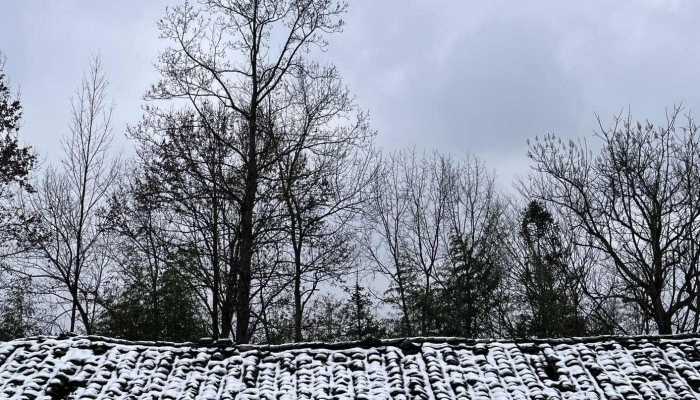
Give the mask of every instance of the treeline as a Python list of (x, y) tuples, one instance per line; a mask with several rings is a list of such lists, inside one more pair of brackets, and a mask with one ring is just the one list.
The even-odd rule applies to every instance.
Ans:
[(551, 135), (529, 143), (530, 174), (507, 193), (496, 188), (494, 172), (477, 158), (408, 150), (378, 151), (367, 115), (355, 102), (336, 69), (313, 58), (342, 27), (345, 4), (331, 0), (206, 1), (169, 8), (158, 27), (169, 45), (156, 61), (162, 78), (147, 91), (143, 117), (125, 132), (136, 156), (121, 160), (114, 148), (108, 82), (99, 59), (93, 61), (71, 102), (72, 117), (54, 162), (38, 167), (35, 153), (19, 141), (22, 106), (0, 71), (0, 339), (68, 331), (136, 339), (189, 340), (207, 336), (246, 342), (331, 341), (391, 336), (544, 337), (650, 333), (697, 332), (700, 321), (700, 241), (700, 148), (693, 119), (673, 108), (664, 124), (638, 123), (623, 114), (607, 124), (600, 121), (594, 140), (564, 142)]

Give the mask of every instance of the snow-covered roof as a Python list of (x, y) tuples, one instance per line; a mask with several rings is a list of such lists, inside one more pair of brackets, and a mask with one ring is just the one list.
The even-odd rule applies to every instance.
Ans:
[(700, 399), (700, 336), (650, 337), (611, 337), (526, 341), (483, 341), (443, 338), (423, 339), (419, 338), (332, 344), (311, 343), (279, 346), (236, 346), (224, 341), (180, 344), (124, 341), (99, 337), (75, 337), (58, 338), (39, 337), (0, 343), (0, 398), (7, 399), (281, 399), (556, 399)]

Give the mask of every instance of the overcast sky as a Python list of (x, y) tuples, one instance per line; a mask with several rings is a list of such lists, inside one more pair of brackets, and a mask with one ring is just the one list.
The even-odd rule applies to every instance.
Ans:
[[(526, 139), (549, 132), (568, 137), (591, 135), (595, 126), (594, 112), (606, 118), (628, 106), (638, 118), (660, 119), (667, 107), (682, 102), (691, 110), (700, 110), (700, 26), (700, 2), (664, 0), (612, 1), (574, 1), (352, 0), (344, 33), (331, 38), (328, 56), (337, 65), (361, 106), (371, 113), (379, 144), (385, 148), (409, 147), (480, 155), (497, 172), (501, 184), (508, 187), (513, 176), (527, 171)], [(163, 44), (158, 38), (155, 24), (165, 6), (178, 0), (79, 1), (75, 0), (6, 0), (0, 7), (0, 49), (8, 59), (6, 70), (14, 87), (20, 89), (25, 109), (22, 137), (48, 159), (56, 154), (59, 138), (66, 133), (70, 98), (92, 54), (102, 55), (112, 85), (111, 92), (115, 105), (115, 133), (121, 138), (126, 124), (139, 120), (143, 91), (158, 78), (152, 65)], [(129, 144), (122, 139), (120, 146), (126, 150)]]

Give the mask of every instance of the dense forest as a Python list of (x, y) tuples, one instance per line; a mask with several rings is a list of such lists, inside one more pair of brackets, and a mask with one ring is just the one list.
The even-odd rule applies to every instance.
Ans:
[[(369, 117), (344, 83), (338, 69), (316, 57), (342, 29), (347, 4), (334, 0), (208, 0), (169, 8), (157, 25), (167, 44), (156, 61), (160, 79), (145, 91), (143, 112), (125, 130), (112, 124), (109, 80), (99, 57), (89, 62), (70, 104), (71, 120), (55, 131), (66, 133), (52, 163), (39, 165), (33, 148), (22, 139), (22, 102), (0, 62), (0, 340), (33, 335), (70, 332), (136, 339), (183, 341), (204, 337), (229, 338), (238, 342), (336, 341), (395, 336), (538, 337), (697, 332), (700, 327), (700, 151), (696, 124), (687, 111), (675, 106), (659, 124), (623, 114), (596, 120), (593, 136), (570, 141), (550, 134), (528, 142), (529, 171), (508, 192), (498, 189), (494, 171), (475, 155), (458, 156), (413, 148), (393, 151), (377, 148)], [(111, 145), (115, 135), (126, 135), (135, 155), (121, 159)]]

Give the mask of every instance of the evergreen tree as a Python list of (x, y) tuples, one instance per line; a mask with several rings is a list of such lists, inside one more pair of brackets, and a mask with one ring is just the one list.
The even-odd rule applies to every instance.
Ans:
[(351, 320), (348, 326), (346, 335), (349, 340), (360, 340), (371, 337), (377, 338), (385, 336), (386, 330), (382, 323), (377, 316), (376, 307), (366, 288), (362, 287), (357, 281), (348, 299), (343, 308), (343, 313), (350, 316)]
[(478, 246), (470, 243), (466, 238), (458, 237), (453, 237), (450, 248), (450, 256), (451, 266), (446, 272), (446, 276), (443, 287), (439, 294), (436, 308), (434, 312), (437, 328), (436, 334), (448, 336), (479, 337), (493, 331), (490, 318), (499, 300), (494, 294), (501, 284), (503, 274), (498, 249), (495, 243), (482, 243)]
[(523, 213), (520, 230), (520, 236), (524, 244), (525, 252), (524, 268), (520, 271), (519, 279), (524, 291), (524, 301), (528, 310), (521, 319), (518, 330), (520, 335), (541, 337), (583, 336), (586, 332), (585, 321), (579, 313), (580, 300), (575, 290), (577, 283), (575, 277), (570, 273), (568, 264), (569, 250), (563, 241), (559, 226), (545, 206), (537, 201), (531, 201)]
[(35, 335), (40, 333), (35, 317), (36, 311), (34, 300), (29, 290), (30, 284), (30, 280), (19, 280), (11, 283), (5, 292), (0, 304), (0, 341), (5, 341)]
[(17, 244), (12, 234), (14, 227), (25, 222), (28, 218), (10, 202), (19, 190), (29, 192), (33, 190), (29, 182), (30, 174), (35, 161), (35, 156), (32, 152), (30, 147), (19, 145), (18, 134), (22, 112), (21, 102), (11, 93), (6, 75), (3, 70), (4, 64), (0, 53), (0, 262), (3, 257), (23, 250), (13, 245)]
[[(347, 340), (345, 336), (347, 329), (351, 322), (351, 319), (344, 308), (344, 302), (340, 299), (331, 295), (323, 295), (313, 300), (311, 310), (306, 320), (304, 334), (307, 339), (315, 341), (332, 342), (342, 341)], [(287, 340), (293, 340), (292, 336)]]
[[(329, 294), (323, 295), (313, 299), (309, 307), (309, 313), (305, 320), (303, 333), (305, 340), (313, 341), (332, 342), (352, 341), (370, 338), (381, 338), (387, 336), (387, 322), (379, 317), (377, 311), (377, 306), (367, 289), (356, 283), (349, 291), (349, 297), (343, 298)], [(289, 300), (285, 299), (270, 309), (267, 318), (266, 336), (265, 341), (272, 344), (282, 343), (294, 341), (294, 312), (289, 306)]]
[(98, 324), (98, 330), (101, 334), (133, 340), (191, 341), (208, 335), (206, 324), (197, 296), (188, 280), (179, 275), (175, 266), (167, 269), (159, 276), (154, 295), (159, 300), (155, 302), (144, 294), (150, 293), (153, 289), (144, 274), (143, 280), (136, 280), (128, 283), (127, 287), (115, 296), (107, 307)]

